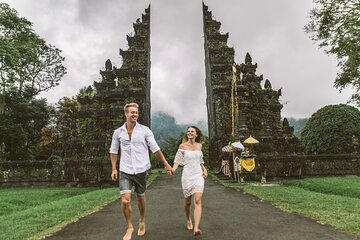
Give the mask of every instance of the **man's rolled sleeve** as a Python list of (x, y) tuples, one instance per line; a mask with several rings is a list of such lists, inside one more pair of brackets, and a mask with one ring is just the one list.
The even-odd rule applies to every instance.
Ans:
[(153, 153), (154, 153), (161, 149), (160, 148), (157, 143), (156, 144), (155, 138), (151, 130), (149, 128), (148, 131), (146, 133), (146, 140), (147, 144), (149, 147), (149, 148), (152, 152)]
[(118, 152), (120, 144), (118, 138), (118, 134), (119, 132), (115, 130), (112, 137), (111, 148), (110, 146), (109, 152), (112, 154), (118, 154)]

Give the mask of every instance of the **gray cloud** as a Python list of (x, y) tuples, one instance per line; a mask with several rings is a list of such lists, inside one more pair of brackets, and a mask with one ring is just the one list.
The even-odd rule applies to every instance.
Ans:
[[(243, 62), (246, 52), (250, 53), (254, 62), (258, 63), (257, 74), (264, 74), (264, 79), (269, 79), (275, 89), (283, 88), (281, 101), (284, 105), (282, 115), (289, 117), (308, 117), (322, 106), (344, 102), (349, 98), (351, 91), (345, 91), (341, 94), (332, 86), (337, 72), (336, 62), (316, 46), (303, 31), (303, 27), (306, 23), (309, 10), (313, 7), (312, 0), (251, 0), (205, 0), (215, 18), (222, 23), (222, 32), (229, 32), (229, 45), (235, 48), (237, 64)], [(99, 70), (103, 67), (106, 60), (110, 58), (115, 66), (120, 66), (119, 48), (127, 49), (126, 35), (133, 32), (132, 23), (141, 16), (150, 1), (130, 0), (70, 0), (62, 1), (44, 0), (40, 1), (30, 0), (5, 0), (23, 16), (33, 22), (35, 31), (48, 42), (63, 50), (63, 54), (66, 58), (65, 64), (69, 72), (63, 79), (60, 85), (42, 96), (48, 98), (49, 102), (55, 102), (63, 96), (74, 96), (81, 87), (87, 86), (100, 79)], [(151, 0), (151, 46), (152, 111), (167, 111), (181, 123), (191, 123), (201, 120), (206, 120), (206, 106), (204, 57), (202, 23), (202, 10), (201, 1), (187, 0), (178, 1), (172, 0)]]

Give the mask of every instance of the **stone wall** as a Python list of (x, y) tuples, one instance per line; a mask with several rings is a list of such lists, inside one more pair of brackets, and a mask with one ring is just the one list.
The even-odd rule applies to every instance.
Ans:
[(117, 181), (113, 182), (111, 179), (111, 164), (109, 159), (103, 160), (100, 159), (96, 160), (83, 160), (81, 161), (77, 160), (55, 161), (28, 161), (0, 162), (0, 187), (17, 187), (40, 186), (76, 186), (80, 187), (85, 186), (108, 186), (117, 185)]
[[(84, 160), (80, 161), (76, 160), (58, 161), (37, 161), (3, 162), (0, 163), (0, 187), (57, 186), (117, 186), (119, 182), (113, 182), (110, 177), (111, 175), (111, 169), (110, 160), (106, 159), (100, 159), (96, 160)], [(258, 156), (256, 159), (256, 169), (252, 172), (243, 174), (246, 180), (260, 180), (261, 176), (265, 176), (267, 180), (278, 178), (290, 178), (313, 177), (341, 175), (360, 175), (360, 155), (280, 155), (278, 156)]]
[(264, 176), (268, 179), (279, 178), (288, 178), (311, 177), (329, 176), (338, 175), (360, 175), (360, 155), (342, 155), (302, 155), (260, 156), (256, 157), (256, 167), (253, 173), (250, 174), (260, 176)]

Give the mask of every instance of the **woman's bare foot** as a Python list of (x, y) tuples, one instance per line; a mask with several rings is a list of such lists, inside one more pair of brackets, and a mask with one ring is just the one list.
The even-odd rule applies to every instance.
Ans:
[(123, 240), (131, 240), (132, 234), (134, 229), (132, 228), (128, 228), (125, 235), (124, 234)]
[(143, 222), (141, 223), (139, 223), (139, 227), (137, 235), (140, 236), (144, 236), (145, 234), (145, 223)]
[(200, 236), (202, 233), (203, 232), (199, 229), (195, 230), (194, 231), (194, 236)]
[(186, 221), (187, 228), (188, 230), (192, 230), (193, 229), (193, 225), (191, 219)]

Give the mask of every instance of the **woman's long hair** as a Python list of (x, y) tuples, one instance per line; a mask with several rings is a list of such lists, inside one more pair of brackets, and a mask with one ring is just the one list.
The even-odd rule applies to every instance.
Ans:
[(203, 135), (201, 131), (198, 127), (194, 126), (189, 126), (186, 130), (186, 131), (183, 138), (183, 142), (187, 142), (188, 141), (187, 132), (188, 129), (191, 128), (195, 129), (197, 135), (199, 135), (195, 138), (195, 142), (202, 143), (203, 139)]

